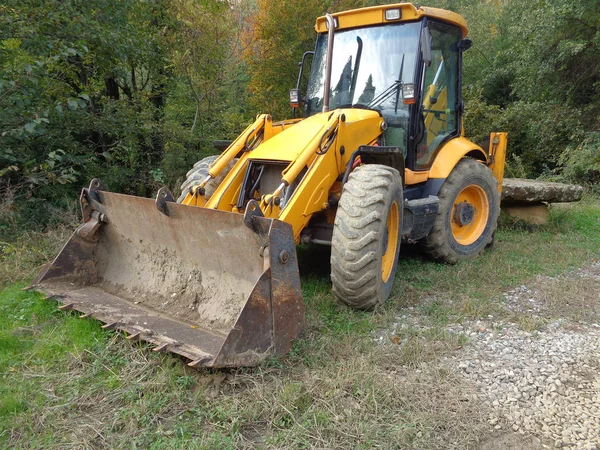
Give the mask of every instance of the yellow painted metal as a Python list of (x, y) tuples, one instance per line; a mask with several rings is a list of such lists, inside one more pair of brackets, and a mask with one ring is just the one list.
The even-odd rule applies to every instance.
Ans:
[(223, 210), (228, 211), (234, 211), (243, 181), (245, 172), (249, 161), (248, 153), (244, 153), (229, 173), (215, 191), (205, 205), (206, 208)]
[[(483, 188), (477, 185), (469, 185), (462, 190), (457, 197), (453, 206), (450, 217), (452, 234), (455, 240), (461, 245), (466, 246), (475, 242), (481, 235), (484, 231), (487, 223), (490, 211), (489, 200), (486, 193)], [(457, 217), (457, 209), (464, 205), (469, 205), (475, 210), (471, 221), (465, 224), (461, 224)]]
[(490, 161), (489, 168), (491, 169), (494, 176), (498, 182), (498, 190), (501, 195), (502, 191), (502, 185), (504, 174), (506, 151), (508, 137), (508, 133), (504, 132), (494, 132), (490, 134), (490, 149), (489, 147)]
[[(346, 11), (333, 14), (332, 15), (337, 21), (339, 25), (336, 30), (374, 25), (402, 22), (413, 21), (428, 17), (445, 21), (457, 26), (461, 29), (463, 38), (467, 36), (468, 32), (466, 21), (462, 16), (453, 12), (431, 7), (422, 7), (416, 8), (412, 3), (401, 3), (399, 4), (383, 5)], [(401, 9), (401, 18), (396, 20), (385, 20), (385, 11), (390, 9)], [(315, 28), (318, 33), (323, 33), (327, 32), (325, 15), (317, 19)]]
[(282, 132), (277, 134), (251, 152), (251, 156), (253, 160), (275, 160), (292, 161), (298, 157), (308, 146), (307, 138), (310, 138), (311, 141), (315, 139), (320, 138), (327, 124), (327, 115), (319, 114), (308, 118)]
[(464, 156), (468, 155), (477, 159), (487, 162), (488, 158), (483, 149), (465, 137), (461, 136), (450, 140), (441, 148), (435, 158), (432, 166), (429, 171), (429, 178), (447, 178), (456, 165)]
[(271, 116), (264, 114), (258, 116), (257, 120), (244, 131), (220, 156), (213, 164), (208, 172), (214, 179), (246, 145), (252, 142), (264, 128), (264, 137), (270, 136), (272, 132), (272, 125)]
[(386, 222), (387, 244), (382, 259), (382, 280), (385, 284), (388, 280), (393, 269), (398, 245), (398, 230), (400, 223), (399, 207), (396, 201), (394, 201), (390, 208)]
[[(345, 171), (353, 152), (361, 145), (365, 145), (374, 144), (379, 135), (382, 133), (383, 120), (377, 112), (363, 109), (345, 109), (340, 111), (340, 116), (346, 120), (340, 120), (336, 145), (336, 158), (339, 174)], [(344, 150), (342, 154), (342, 146)]]
[[(262, 140), (271, 136), (272, 132), (271, 121), (271, 116), (264, 114), (258, 116), (255, 122), (247, 127), (229, 146), (216, 160), (209, 169), (209, 176), (214, 179), (247, 145), (250, 142), (255, 143), (253, 139), (257, 139), (262, 132)], [(205, 206), (206, 200), (203, 196), (199, 194), (198, 189), (203, 188), (206, 184), (207, 180), (203, 180), (202, 183), (186, 196), (182, 203), (187, 205), (198, 206)]]
[(298, 118), (294, 119), (290, 119), (272, 123), (272, 135), (271, 137), (285, 130), (303, 120), (302, 118)]
[[(352, 153), (361, 145), (373, 144), (381, 133), (381, 125), (383, 120), (376, 111), (356, 109), (343, 109), (335, 111), (339, 118), (336, 140), (324, 154), (316, 155), (316, 148), (305, 150), (313, 155), (307, 162), (308, 171), (297, 188), (294, 195), (278, 216), (278, 218), (292, 225), (296, 242), (299, 242), (301, 233), (308, 223), (313, 214), (325, 210), (330, 190), (338, 178), (344, 171), (351, 158)], [(270, 214), (265, 213), (265, 217), (276, 217)], [(329, 117), (332, 113), (320, 114)], [(346, 121), (340, 120), (343, 115)], [(341, 150), (343, 146), (343, 156)]]
[(413, 171), (409, 169), (405, 169), (405, 185), (412, 185), (424, 182), (429, 178), (429, 171)]
[[(361, 145), (373, 144), (381, 133), (382, 119), (377, 112), (360, 109), (343, 109), (328, 113), (322, 113), (294, 123), (293, 127), (287, 126), (262, 143), (252, 151), (244, 152), (234, 167), (205, 204), (206, 208), (238, 212), (236, 206), (247, 165), (251, 161), (279, 161), (289, 163), (282, 173), (282, 182), (289, 186), (307, 168), (306, 174), (296, 189), (295, 193), (282, 210), (272, 200), (282, 193), (278, 192), (263, 196), (260, 206), (265, 217), (278, 218), (292, 225), (296, 242), (300, 241), (300, 234), (314, 213), (325, 210), (329, 194), (339, 176), (344, 172), (353, 152)], [(328, 148), (326, 144), (328, 137), (333, 138)]]
[[(270, 115), (264, 114), (258, 116), (255, 122), (247, 127), (217, 159), (210, 168), (209, 173), (214, 179), (246, 146), (255, 147), (267, 141), (274, 136), (302, 121), (302, 119), (291, 119), (273, 123)], [(232, 195), (226, 201), (224, 207), (214, 207), (215, 201), (210, 206), (204, 197), (196, 192), (186, 196), (182, 203), (187, 205), (196, 206), (205, 206), (217, 209), (230, 210), (236, 204), (231, 202)], [(230, 182), (226, 183), (222, 183), (221, 186), (225, 185), (230, 186)], [(236, 175), (242, 173), (238, 170), (235, 170)], [(240, 169), (238, 164), (235, 169)]]

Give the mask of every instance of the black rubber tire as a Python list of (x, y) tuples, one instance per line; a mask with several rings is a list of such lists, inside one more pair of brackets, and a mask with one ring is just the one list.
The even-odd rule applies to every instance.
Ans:
[[(193, 168), (186, 174), (186, 179), (181, 186), (181, 194), (177, 200), (177, 203), (181, 203), (189, 193), (190, 189), (200, 184), (208, 175), (209, 168), (219, 156), (217, 155), (216, 155), (206, 157), (194, 164)], [(219, 185), (224, 179), (237, 161), (236, 157), (217, 177), (209, 181), (205, 187), (205, 198), (208, 200)]]
[[(500, 199), (497, 187), (497, 181), (489, 168), (480, 162), (466, 157), (457, 164), (442, 186), (439, 193), (440, 206), (432, 229), (428, 236), (423, 239), (423, 248), (426, 254), (438, 261), (454, 264), (461, 260), (473, 257), (483, 252), (486, 247), (491, 246), (498, 223), (500, 211)], [(454, 237), (451, 226), (453, 208), (459, 194), (467, 187), (473, 185), (480, 187), (485, 193), (489, 207), (489, 212), (485, 227), (475, 241), (468, 245), (461, 245)]]
[[(403, 207), (403, 192), (401, 176), (397, 170), (387, 166), (372, 164), (357, 167), (350, 175), (347, 182), (344, 186), (335, 219), (332, 242), (331, 263), (332, 292), (338, 301), (355, 309), (370, 310), (386, 301), (391, 291), (397, 266), (401, 240), (401, 230)], [(386, 249), (388, 238), (386, 234), (388, 216), (394, 203), (396, 203), (398, 223), (396, 240), (397, 246), (392, 268), (385, 283), (382, 276), (382, 259)]]

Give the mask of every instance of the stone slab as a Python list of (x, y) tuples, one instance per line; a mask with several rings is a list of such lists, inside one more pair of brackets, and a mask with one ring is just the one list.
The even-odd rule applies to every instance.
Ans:
[(502, 207), (503, 211), (515, 219), (525, 221), (525, 222), (537, 225), (543, 225), (547, 223), (549, 215), (548, 204), (544, 203), (527, 203), (523, 204), (518, 204), (506, 205)]
[(581, 200), (583, 192), (582, 186), (561, 183), (515, 178), (506, 178), (503, 180), (502, 203), (537, 203), (542, 202), (551, 203), (574, 202)]

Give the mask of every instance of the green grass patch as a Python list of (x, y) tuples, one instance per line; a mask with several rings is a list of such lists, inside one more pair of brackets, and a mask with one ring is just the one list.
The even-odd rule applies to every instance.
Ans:
[[(454, 266), (431, 262), (419, 255), (416, 248), (404, 246), (391, 301), (373, 313), (354, 311), (335, 303), (330, 292), (328, 253), (322, 249), (300, 248), (303, 293), (307, 310), (307, 328), (287, 357), (269, 360), (260, 367), (226, 371), (189, 369), (179, 357), (151, 352), (147, 345), (129, 342), (116, 333), (101, 329), (98, 321), (78, 319), (77, 314), (57, 310), (57, 302), (45, 300), (41, 294), (21, 291), (24, 284), (11, 285), (0, 292), (0, 448), (44, 448), (87, 447), (176, 449), (181, 448), (392, 448), (442, 448), (452, 441), (458, 447), (473, 447), (487, 426), (479, 404), (462, 400), (469, 388), (438, 366), (441, 355), (448, 355), (465, 344), (465, 336), (447, 332), (446, 325), (468, 319), (484, 319), (501, 314), (502, 291), (529, 282), (539, 274), (554, 275), (600, 258), (600, 201), (588, 198), (584, 203), (552, 207), (549, 225), (536, 227), (504, 221), (497, 234), (495, 246), (480, 257)], [(20, 270), (20, 281), (31, 276), (33, 263), (52, 258), (44, 252), (38, 259), (21, 260), (27, 269)], [(537, 318), (519, 317), (519, 327), (533, 332), (545, 324)], [(393, 329), (395, 333), (379, 344), (374, 341), (378, 332)], [(36, 237), (36, 249), (47, 248)]]
[(511, 287), (520, 285), (539, 274), (553, 276), (570, 269), (578, 267), (600, 257), (600, 200), (589, 198), (582, 203), (551, 206), (549, 224), (541, 226), (525, 225), (504, 219), (497, 233), (494, 246), (479, 257), (453, 265), (440, 264), (428, 260), (420, 255), (416, 246), (405, 246), (401, 256), (392, 297), (387, 308), (395, 310), (411, 306), (416, 306), (423, 315), (438, 323), (464, 318), (473, 319), (497, 313), (498, 309), (495, 301), (502, 292)]

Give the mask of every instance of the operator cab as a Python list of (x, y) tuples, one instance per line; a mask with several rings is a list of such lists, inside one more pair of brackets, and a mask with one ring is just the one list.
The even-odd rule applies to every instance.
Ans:
[[(470, 46), (470, 41), (464, 40), (467, 26), (461, 17), (453, 13), (433, 8), (417, 8), (410, 3), (369, 8), (369, 14), (365, 14), (365, 9), (350, 11), (333, 15), (335, 25), (327, 110), (346, 108), (361, 108), (379, 111), (387, 126), (380, 140), (379, 145), (399, 147), (403, 151), (406, 168), (415, 171), (422, 171), (430, 168), (437, 150), (448, 140), (461, 134), (461, 62), (462, 52)], [(303, 116), (308, 117), (324, 111), (327, 57), (329, 35), (325, 18), (318, 18), (316, 28), (319, 33), (305, 95), (302, 102), (295, 102), (299, 106), (303, 102)], [(301, 69), (297, 89), (293, 90), (300, 100)]]

